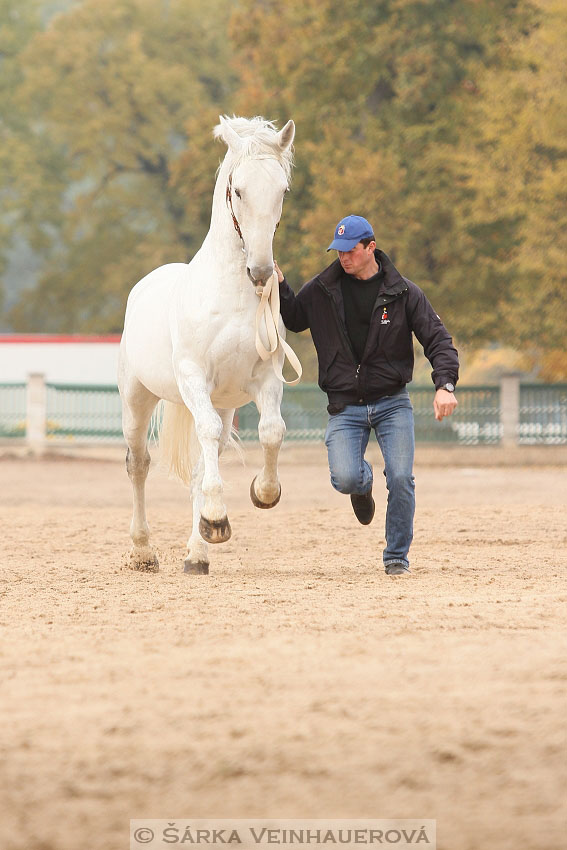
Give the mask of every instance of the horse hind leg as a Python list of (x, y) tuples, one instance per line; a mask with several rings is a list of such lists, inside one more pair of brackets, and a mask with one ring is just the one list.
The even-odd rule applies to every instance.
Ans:
[(145, 484), (150, 464), (150, 456), (147, 450), (143, 456), (133, 453), (128, 447), (126, 457), (126, 468), (133, 486), (134, 504), (133, 514), (130, 529), (130, 533), (133, 545), (130, 553), (129, 564), (131, 568), (142, 571), (158, 572), (159, 568), (159, 562), (156, 554), (150, 543), (150, 531), (147, 523), (145, 509)]
[(158, 399), (139, 384), (130, 395), (123, 394), (123, 429), (128, 448), (126, 458), (126, 468), (133, 487), (133, 513), (130, 528), (130, 533), (133, 545), (130, 553), (129, 566), (135, 570), (155, 572), (159, 570), (158, 558), (150, 542), (150, 530), (146, 519), (145, 496), (145, 484), (150, 464), (150, 456), (147, 446), (147, 434), (150, 419)]

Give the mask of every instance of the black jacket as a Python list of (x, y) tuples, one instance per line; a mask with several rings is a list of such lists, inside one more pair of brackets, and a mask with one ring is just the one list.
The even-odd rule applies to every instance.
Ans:
[(374, 254), (384, 277), (374, 307), (364, 354), (359, 364), (347, 332), (341, 288), (342, 268), (338, 259), (302, 287), (296, 296), (285, 280), (280, 285), (280, 310), (285, 326), (296, 333), (310, 328), (319, 363), (319, 387), (328, 394), (330, 414), (337, 413), (346, 405), (373, 401), (401, 390), (412, 378), (414, 362), (412, 332), (417, 337), (433, 367), (432, 378), (437, 388), (447, 382), (456, 384), (458, 379), (458, 356), (451, 337), (421, 289), (411, 281), (401, 276), (385, 253), (377, 249)]

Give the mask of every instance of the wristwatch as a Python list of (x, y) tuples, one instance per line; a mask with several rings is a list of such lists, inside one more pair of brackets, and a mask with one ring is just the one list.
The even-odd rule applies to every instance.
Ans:
[(453, 393), (455, 389), (455, 385), (450, 382), (448, 382), (436, 388), (439, 389), (443, 389), (451, 393)]

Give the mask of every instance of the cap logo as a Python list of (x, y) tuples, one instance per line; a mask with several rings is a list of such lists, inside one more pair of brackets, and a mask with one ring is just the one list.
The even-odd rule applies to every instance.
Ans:
[(340, 225), (337, 231), (337, 235), (340, 236), (342, 236), (343, 235), (345, 231), (345, 227), (344, 225)]

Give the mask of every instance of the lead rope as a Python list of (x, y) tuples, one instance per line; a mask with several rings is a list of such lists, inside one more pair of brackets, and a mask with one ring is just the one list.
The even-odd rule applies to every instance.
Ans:
[[(288, 385), (292, 386), (298, 384), (302, 375), (302, 367), (298, 357), (290, 346), (279, 334), (278, 325), (280, 310), (279, 285), (276, 271), (264, 286), (256, 288), (256, 294), (260, 296), (260, 302), (257, 309), (255, 322), (256, 328), (255, 342), (257, 351), (261, 359), (265, 361), (271, 358), (274, 371), (279, 380)], [(282, 373), (282, 367), (279, 363), (278, 352), (279, 345), (284, 352), (284, 363), (286, 355), (297, 376), (294, 380), (286, 381)], [(259, 329), (262, 318), (264, 316), (268, 340), (269, 350), (264, 346), (260, 338)]]

